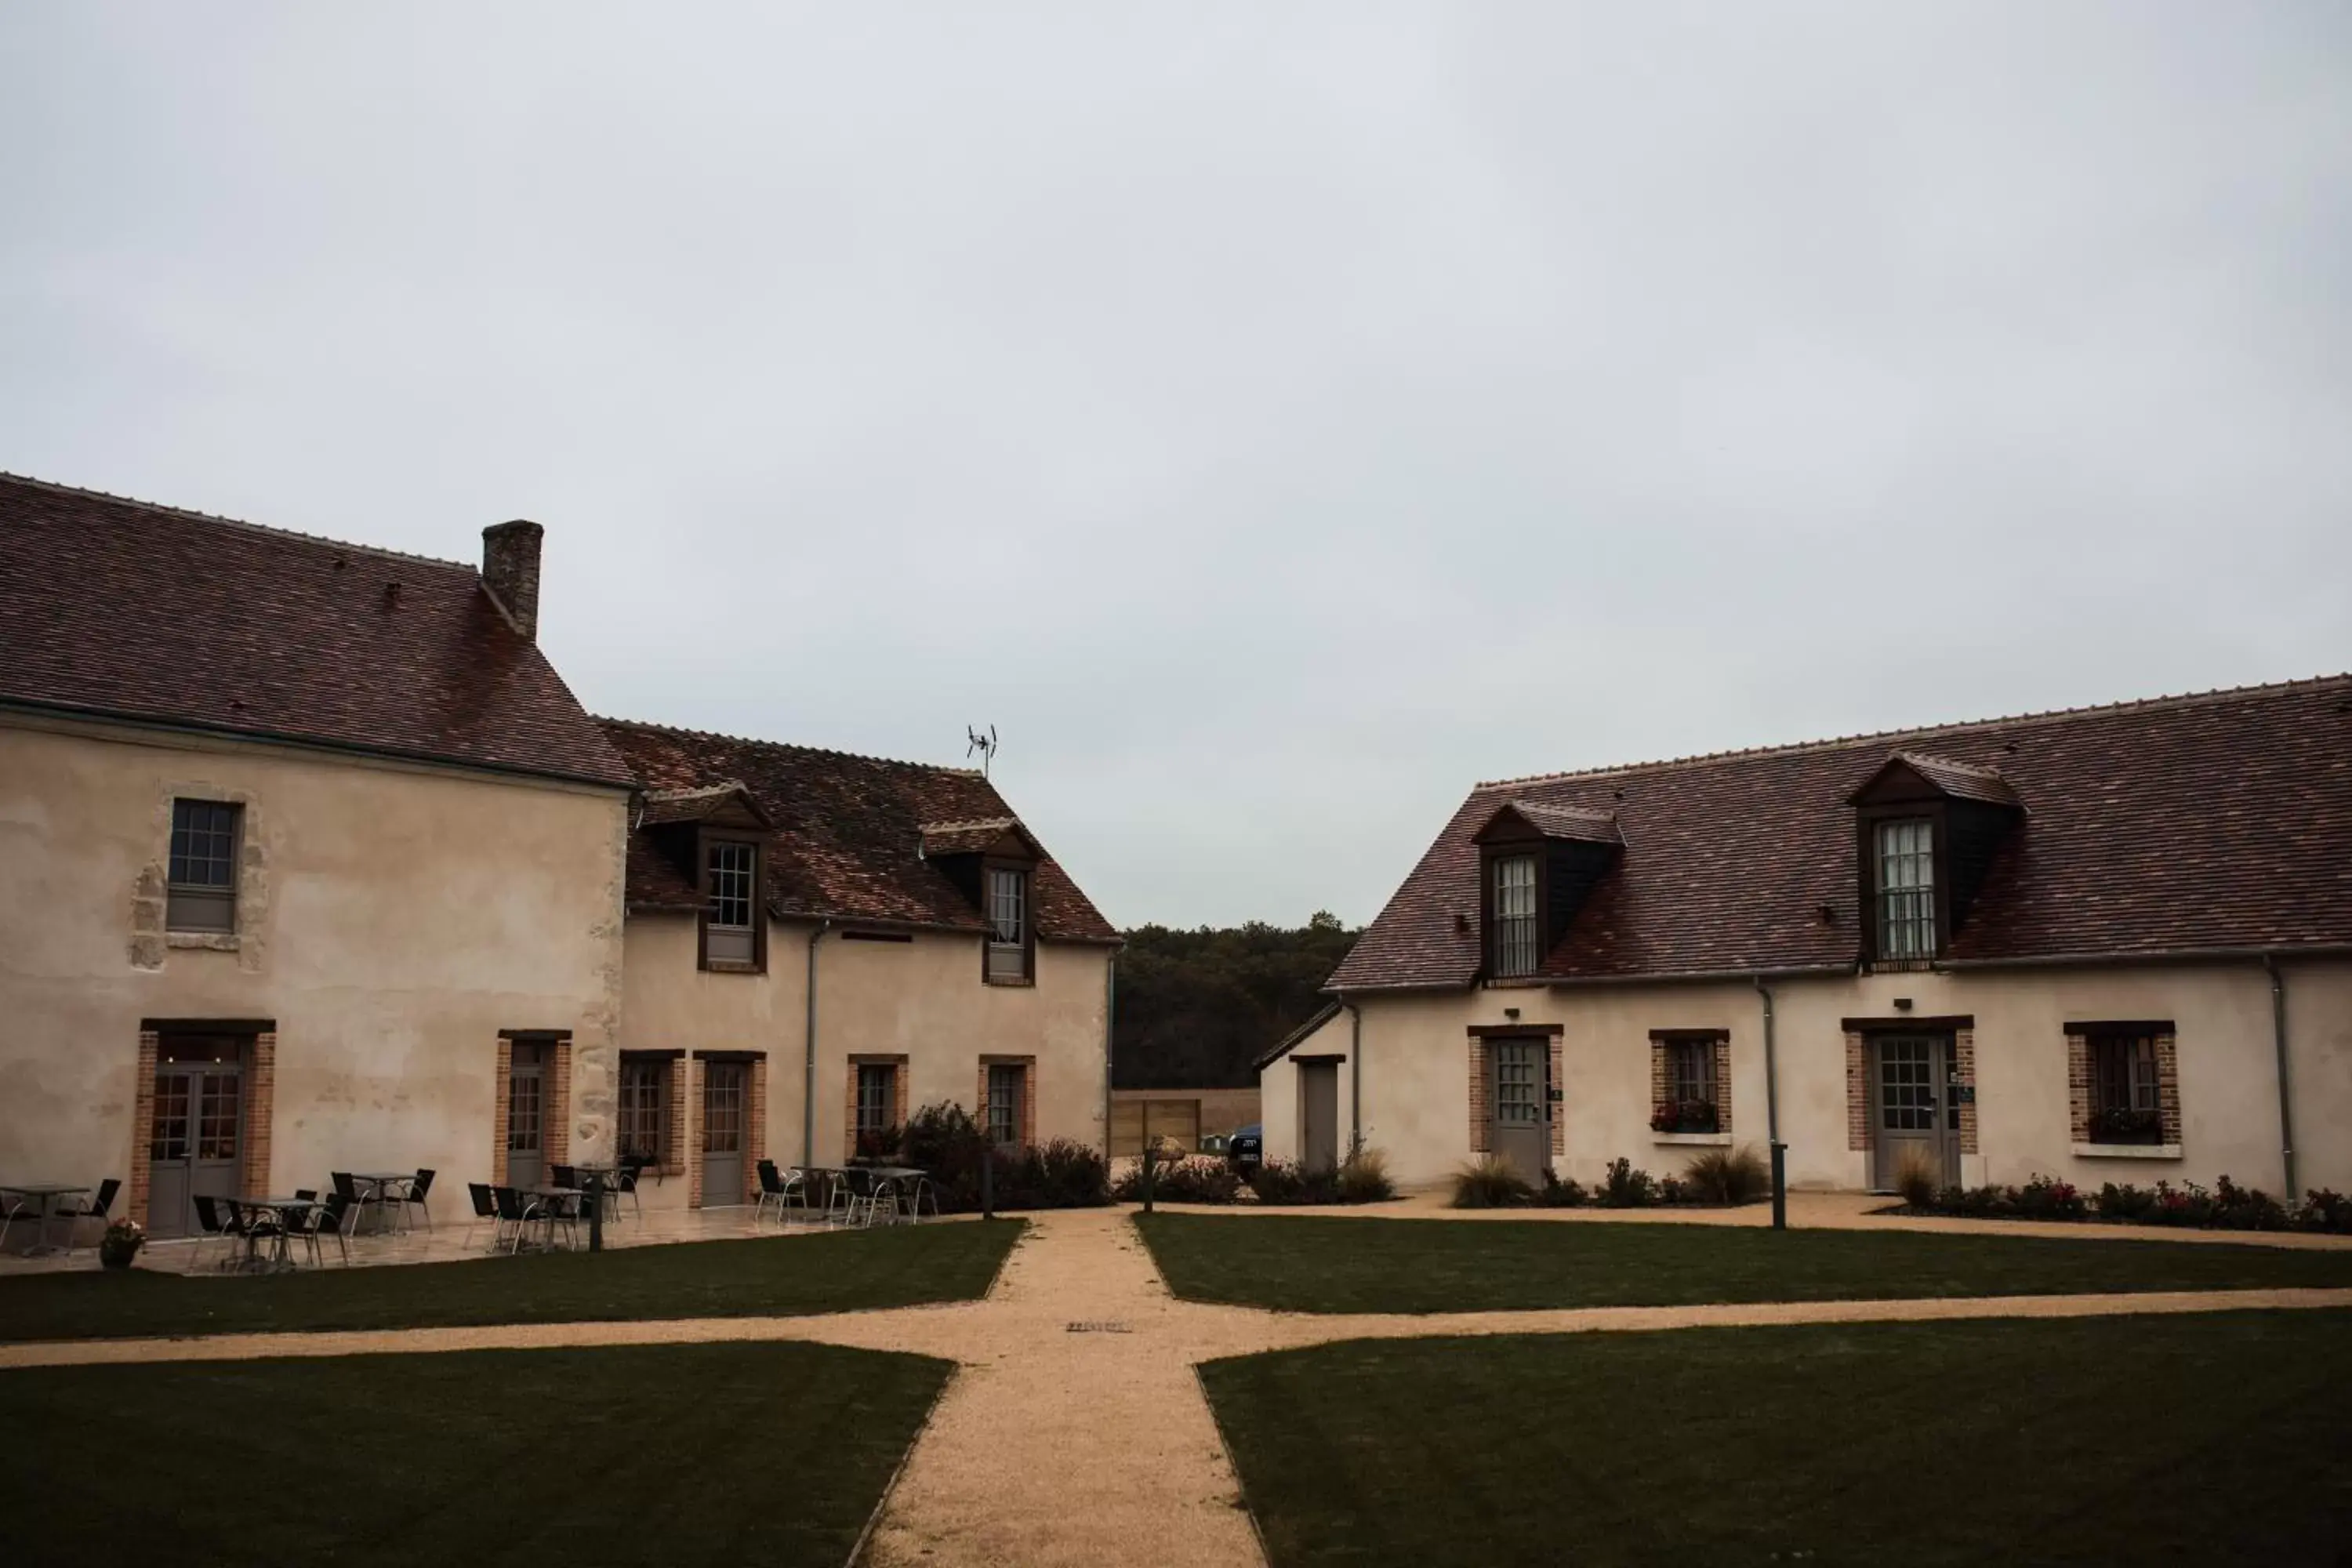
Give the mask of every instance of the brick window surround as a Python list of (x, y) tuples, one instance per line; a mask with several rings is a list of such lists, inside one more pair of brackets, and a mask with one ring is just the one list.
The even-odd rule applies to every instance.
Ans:
[(1549, 1127), (1549, 1149), (1555, 1155), (1565, 1155), (1565, 1125), (1561, 1104), (1549, 1099), (1549, 1093), (1564, 1087), (1564, 1047), (1562, 1025), (1510, 1025), (1499, 1026), (1471, 1026), (1468, 1030), (1468, 1085), (1469, 1147), (1473, 1154), (1491, 1153), (1489, 1037), (1522, 1039), (1548, 1036), (1549, 1079), (1543, 1102)]
[(1843, 1021), (1845, 1050), (1848, 1149), (1856, 1153), (1874, 1150), (1867, 1038), (1873, 1033), (1948, 1033), (1953, 1040), (1954, 1071), (1962, 1093), (1957, 1110), (1960, 1153), (1979, 1153), (1979, 1127), (1973, 1017), (1965, 1016), (1909, 1019), (1898, 1016), (1879, 1019), (1849, 1019)]
[(273, 1023), (212, 1024), (197, 1019), (168, 1026), (148, 1019), (138, 1031), (127, 1216), (144, 1226), (152, 1224), (150, 1214), (155, 1082), (164, 1032), (248, 1034), (241, 1053), (239, 1179), (243, 1191), (260, 1194), (270, 1189), (277, 1033)]
[(1036, 1057), (1033, 1055), (983, 1055), (979, 1058), (975, 1103), (979, 1121), (986, 1128), (988, 1117), (990, 1068), (996, 1066), (1018, 1066), (1023, 1068), (1019, 1120), (1019, 1143), (1022, 1148), (1034, 1147), (1035, 1141)]
[[(2067, 1055), (2071, 1137), (2074, 1143), (2105, 1149), (2141, 1151), (2149, 1158), (2170, 1158), (2182, 1145), (2182, 1123), (2178, 1077), (2177, 1035), (2171, 1020), (2067, 1022), (2063, 1026)], [(2153, 1039), (2161, 1127), (2158, 1145), (2095, 1143), (2089, 1125), (2094, 1109), (2091, 1058), (2094, 1042), (2103, 1036)]]
[(1716, 1106), (1718, 1134), (1730, 1134), (1734, 1130), (1734, 1107), (1730, 1065), (1730, 1033), (1721, 1029), (1656, 1029), (1650, 1032), (1651, 1104), (1653, 1110), (1667, 1104), (1672, 1093), (1669, 1045), (1678, 1044), (1710, 1044), (1713, 1051), (1713, 1102)]
[[(893, 1068), (893, 1088), (889, 1125), (903, 1129), (908, 1115), (909, 1076), (908, 1054), (852, 1054), (847, 1058), (845, 1100), (845, 1158), (856, 1155), (857, 1149), (858, 1123), (858, 1095), (861, 1067), (884, 1066)], [(984, 1097), (986, 1075), (983, 1071), (982, 1089)]]

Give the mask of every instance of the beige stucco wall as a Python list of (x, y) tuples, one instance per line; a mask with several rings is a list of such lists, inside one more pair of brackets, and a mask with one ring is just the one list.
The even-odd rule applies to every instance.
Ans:
[[(1865, 1154), (1848, 1152), (1843, 1017), (1898, 1017), (1897, 998), (1909, 999), (1912, 1015), (1974, 1016), (1979, 1153), (1963, 1158), (1964, 1181), (2017, 1183), (2040, 1171), (2094, 1187), (2105, 1181), (2212, 1180), (2221, 1173), (2279, 1193), (2283, 1183), (2269, 983), (2258, 963), (1926, 973), (1784, 981), (1775, 984), (1780, 1123), (1792, 1185), (1859, 1188), (1870, 1180)], [(1660, 1175), (1680, 1169), (1692, 1152), (1651, 1133), (1650, 1030), (1721, 1028), (1731, 1035), (1733, 1141), (1765, 1147), (1767, 1126), (1760, 1003), (1748, 984), (1500, 989), (1363, 997), (1363, 1132), (1406, 1184), (1441, 1182), (1468, 1156), (1468, 1025), (1504, 1025), (1512, 1007), (1525, 1025), (1562, 1025), (1565, 1155), (1555, 1163), (1563, 1174), (1590, 1183), (1619, 1154)], [(2184, 1152), (2179, 1160), (2092, 1158), (2072, 1152), (2063, 1023), (2105, 1018), (2169, 1018), (2176, 1024)], [(2352, 1187), (2352, 963), (2315, 961), (2285, 964), (2300, 1186)], [(1260, 1075), (1269, 1155), (1296, 1157), (1296, 1068), (1286, 1057)], [(1299, 1051), (1347, 1050), (1343, 1013)], [(1341, 1113), (1345, 1136), (1349, 1089), (1343, 1067)]]
[[(1261, 1072), (1260, 1090), (1264, 1158), (1289, 1163), (1297, 1162), (1304, 1139), (1297, 1057), (1342, 1057), (1338, 1068), (1339, 1137), (1343, 1152), (1349, 1141), (1353, 1063), (1349, 1057), (1353, 1021), (1344, 1007), (1295, 1045), (1290, 1051)], [(1370, 1118), (1368, 1107), (1366, 1113), (1368, 1142)]]
[[(133, 1144), (137, 1038), (142, 1018), (275, 1019), (278, 1041), (270, 1186), (326, 1186), (330, 1169), (436, 1169), (436, 1217), (469, 1213), (463, 1183), (489, 1175), (496, 1038), (500, 1028), (571, 1031), (575, 1040), (574, 1149), (585, 1157), (609, 1127), (609, 1055), (620, 1015), (623, 795), (602, 791), (115, 728), (0, 721), (0, 1172), (24, 1179), (127, 1177)], [(236, 948), (173, 945), (161, 935), (160, 889), (175, 793), (242, 800), (247, 805)]]
[[(835, 931), (819, 938), (817, 1037), (813, 1159), (826, 1163), (843, 1159), (850, 1056), (903, 1054), (908, 1058), (909, 1109), (952, 1100), (976, 1114), (982, 1056), (1035, 1056), (1035, 1135), (1101, 1145), (1104, 1139), (1106, 970), (1109, 948), (1040, 942), (1034, 986), (992, 986), (982, 983), (979, 937), (926, 933), (903, 942), (845, 940)], [(696, 968), (696, 922), (685, 915), (639, 914), (628, 923), (622, 1042), (625, 1049), (763, 1051), (768, 1063), (768, 1156), (787, 1166), (803, 1159), (809, 926), (772, 922), (765, 974), (709, 973)], [(647, 1206), (682, 1206), (689, 1184), (673, 1177), (639, 1189)], [(698, 1146), (699, 1105), (688, 1103), (688, 1147)]]

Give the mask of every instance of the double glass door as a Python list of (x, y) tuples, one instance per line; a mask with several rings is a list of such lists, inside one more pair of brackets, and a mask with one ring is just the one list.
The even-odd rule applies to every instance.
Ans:
[(194, 1197), (236, 1197), (245, 1126), (243, 1040), (234, 1037), (167, 1037), (162, 1043), (153, 1087), (153, 1108), (149, 1132), (150, 1179), (148, 1223), (151, 1235), (160, 1238), (195, 1235)]

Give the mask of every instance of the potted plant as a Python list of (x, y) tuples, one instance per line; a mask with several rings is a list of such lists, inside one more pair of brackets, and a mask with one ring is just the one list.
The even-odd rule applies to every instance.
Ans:
[(1701, 1100), (1661, 1102), (1654, 1110), (1650, 1122), (1654, 1131), (1664, 1133), (1714, 1133), (1719, 1130), (1718, 1111), (1714, 1102)]
[(2153, 1144), (2160, 1142), (2162, 1125), (2160, 1112), (2153, 1109), (2137, 1108), (2104, 1108), (2095, 1111), (2091, 1118), (2090, 1130), (2093, 1142), (2106, 1144)]
[(144, 1229), (134, 1221), (126, 1218), (117, 1220), (108, 1226), (100, 1243), (99, 1253), (102, 1267), (111, 1269), (129, 1268), (144, 1241)]

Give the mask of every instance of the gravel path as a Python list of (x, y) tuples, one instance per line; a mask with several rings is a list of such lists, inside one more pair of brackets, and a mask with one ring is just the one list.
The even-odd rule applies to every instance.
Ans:
[(1068, 1211), (1036, 1216), (985, 1301), (807, 1317), (498, 1326), (408, 1331), (0, 1345), (0, 1367), (730, 1341), (799, 1340), (940, 1355), (960, 1364), (890, 1498), (867, 1554), (874, 1564), (1099, 1565), (1196, 1561), (1244, 1565), (1263, 1560), (1193, 1368), (1202, 1360), (1342, 1340), (1517, 1332), (1633, 1331), (1686, 1327), (2352, 1307), (2352, 1289), (1782, 1303), (1405, 1315), (1307, 1315), (1181, 1302), (1171, 1296), (1123, 1210)]

